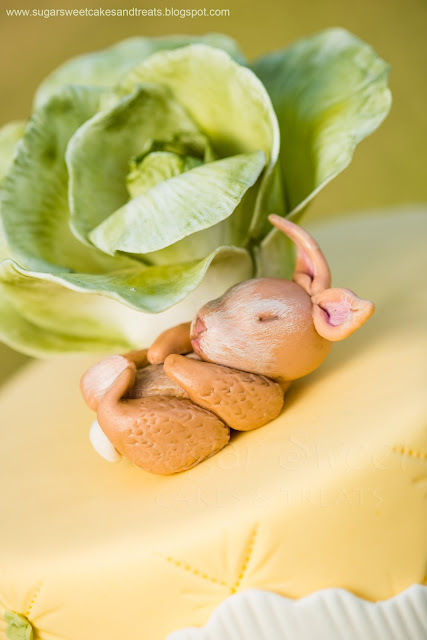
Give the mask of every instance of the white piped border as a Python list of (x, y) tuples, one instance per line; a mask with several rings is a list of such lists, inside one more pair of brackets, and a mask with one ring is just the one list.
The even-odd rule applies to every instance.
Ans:
[(388, 600), (375, 603), (368, 602), (357, 597), (342, 589), (329, 589), (320, 591), (299, 600), (292, 600), (273, 593), (259, 590), (248, 590), (231, 596), (219, 605), (205, 626), (201, 628), (189, 628), (174, 632), (168, 636), (166, 640), (344, 640), (419, 640), (427, 640), (427, 586), (413, 585), (402, 593)]

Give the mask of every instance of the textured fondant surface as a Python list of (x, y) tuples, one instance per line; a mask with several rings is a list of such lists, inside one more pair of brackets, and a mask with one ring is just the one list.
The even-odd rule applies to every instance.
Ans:
[(294, 384), (288, 392), (283, 413), (277, 419), (259, 430), (234, 435), (230, 446), (189, 472), (169, 477), (155, 477), (133, 467), (125, 460), (112, 465), (93, 453), (87, 433), (94, 416), (85, 407), (78, 390), (80, 373), (90, 364), (87, 358), (75, 357), (33, 364), (8, 384), (0, 394), (1, 438), (0, 469), (0, 638), (5, 629), (4, 609), (20, 613), (32, 623), (38, 640), (109, 640), (139, 638), (162, 640), (174, 630), (205, 624), (215, 608), (231, 594), (250, 588), (267, 590), (296, 599), (323, 588), (341, 587), (370, 600), (383, 600), (426, 578), (427, 550), (426, 307), (427, 259), (425, 248), (427, 217), (424, 211), (408, 211), (344, 220), (312, 230), (328, 258), (336, 286), (343, 284), (377, 303), (377, 311), (369, 323), (347, 341), (335, 345), (327, 361), (315, 373)]

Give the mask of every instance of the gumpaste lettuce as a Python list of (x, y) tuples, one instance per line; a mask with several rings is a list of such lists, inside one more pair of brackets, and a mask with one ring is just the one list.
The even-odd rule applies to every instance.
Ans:
[(297, 218), (316, 193), (349, 164), (356, 144), (378, 127), (390, 108), (391, 98), (387, 85), (388, 65), (366, 44), (342, 29), (330, 29), (248, 64), (232, 39), (216, 34), (203, 37), (135, 38), (120, 43), (107, 50), (73, 59), (52, 73), (42, 84), (36, 95), (33, 114), (27, 123), (14, 122), (0, 130), (0, 337), (13, 347), (32, 354), (119, 349), (146, 345), (163, 328), (190, 318), (203, 303), (223, 293), (232, 284), (254, 276), (287, 276), (293, 255), (283, 235), (272, 232), (266, 216), (272, 211)]

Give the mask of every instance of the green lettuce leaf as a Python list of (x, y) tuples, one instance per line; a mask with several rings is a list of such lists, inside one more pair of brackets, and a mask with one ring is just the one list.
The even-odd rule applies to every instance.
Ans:
[(208, 139), (203, 133), (178, 133), (169, 139), (162, 137), (162, 140), (150, 140), (144, 148), (143, 153), (138, 156), (138, 160), (142, 160), (148, 154), (158, 151), (163, 151), (172, 153), (183, 156), (190, 156), (199, 158), (205, 162), (211, 162), (217, 158), (213, 151)]
[(129, 170), (126, 180), (128, 191), (132, 199), (144, 193), (160, 182), (179, 175), (200, 165), (204, 162), (211, 162), (216, 159), (208, 139), (201, 133), (180, 133), (167, 140), (148, 140), (142, 153), (131, 159)]
[(271, 207), (280, 213), (283, 209), (280, 189), (271, 188), (280, 145), (280, 136), (276, 115), (265, 88), (252, 71), (238, 64), (224, 52), (199, 43), (176, 50), (157, 53), (130, 71), (121, 84), (121, 91), (125, 93), (133, 92), (140, 83), (153, 82), (167, 87), (203, 133), (207, 136), (215, 152), (220, 158), (258, 150), (264, 151), (266, 158), (266, 166), (259, 183), (256, 198), (251, 207), (241, 207), (229, 220), (240, 230), (245, 229), (246, 237), (252, 216), (267, 216)]
[(39, 107), (64, 86), (72, 84), (96, 87), (114, 87), (131, 68), (158, 51), (165, 50), (171, 50), (194, 43), (199, 42), (227, 51), (234, 58), (240, 62), (244, 63), (244, 57), (235, 41), (231, 37), (214, 33), (203, 36), (173, 36), (154, 38), (135, 37), (122, 41), (107, 49), (76, 57), (66, 62), (47, 77), (38, 89), (35, 98), (35, 108)]
[(0, 129), (0, 182), (8, 170), (13, 160), (16, 144), (23, 136), (25, 128), (25, 122), (21, 121), (15, 121), (7, 124)]
[(294, 271), (295, 261), (295, 246), (291, 240), (283, 233), (274, 228), (263, 239), (260, 244), (254, 246), (253, 251), (256, 266), (255, 277), (271, 277), (291, 279)]
[(0, 212), (6, 241), (11, 256), (23, 266), (34, 271), (51, 271), (55, 272), (76, 271), (98, 272), (117, 267), (117, 263), (94, 248), (89, 248), (78, 241), (71, 232), (69, 224), (68, 190), (67, 186), (68, 176), (65, 161), (65, 151), (70, 138), (79, 127), (98, 110), (103, 94), (102, 90), (78, 87), (67, 87), (34, 113), (27, 126), (24, 135), (17, 146), (14, 161), (0, 185)]
[(144, 157), (141, 161), (134, 164), (127, 176), (126, 183), (127, 189), (131, 198), (136, 198), (145, 193), (157, 185), (171, 178), (176, 177), (202, 164), (202, 160), (193, 156), (184, 156), (166, 151), (155, 151)]
[(199, 130), (180, 104), (176, 102), (165, 87), (148, 84), (137, 88), (132, 94), (124, 98), (112, 108), (98, 114), (80, 127), (70, 141), (67, 149), (66, 158), (69, 175), (69, 196), (71, 212), (71, 226), (76, 236), (89, 245), (88, 234), (97, 226), (127, 202), (129, 198), (126, 182), (131, 159), (141, 153), (147, 144), (156, 139), (168, 139), (179, 133), (197, 134)]
[(190, 319), (202, 304), (222, 293), (224, 289), (252, 276), (252, 260), (245, 250), (222, 246), (202, 261), (158, 267), (143, 267), (118, 271), (103, 275), (53, 274), (26, 271), (9, 259), (0, 263), (0, 337), (9, 345), (33, 355), (70, 351), (117, 350), (139, 347), (152, 341), (160, 331), (177, 322)]
[[(69, 352), (100, 351), (120, 351), (130, 348), (128, 339), (109, 319), (114, 311), (109, 300), (100, 297), (75, 292), (37, 278), (23, 275), (6, 261), (0, 264), (0, 339), (12, 348), (36, 357)], [(32, 314), (25, 315), (25, 308), (35, 310), (39, 309), (40, 317), (32, 320)], [(42, 312), (43, 304), (49, 303), (46, 318)], [(57, 307), (56, 311), (49, 308), (53, 301)]]
[[(316, 194), (322, 188), (349, 164), (356, 146), (361, 140), (376, 129), (388, 113), (391, 103), (391, 95), (387, 85), (389, 66), (374, 52), (371, 47), (343, 29), (336, 28), (324, 31), (316, 35), (299, 41), (288, 48), (265, 56), (256, 61), (251, 67), (267, 88), (279, 120), (281, 139), (280, 163), (286, 198), (288, 214), (294, 215), (301, 211)], [(258, 223), (261, 234), (269, 229), (265, 219), (260, 219)]]
[(113, 254), (117, 251), (143, 254), (165, 248), (186, 237), (215, 225), (231, 215), (248, 189), (255, 183), (265, 165), (265, 156), (262, 150), (250, 153), (237, 155), (200, 166), (159, 184), (147, 192), (132, 200), (108, 218), (90, 234), (91, 241), (104, 252)]
[[(23, 135), (25, 128), (25, 122), (16, 121), (7, 124), (0, 129), (0, 182), (9, 170), (14, 158), (16, 145)], [(0, 216), (0, 260), (5, 259), (8, 255), (8, 251)]]

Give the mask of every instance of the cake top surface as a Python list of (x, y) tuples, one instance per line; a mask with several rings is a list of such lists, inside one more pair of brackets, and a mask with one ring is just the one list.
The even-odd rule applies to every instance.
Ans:
[[(0, 592), (7, 609), (24, 613), (41, 581), (44, 586), (33, 612), (36, 617), (57, 606), (50, 620), (80, 634), (66, 603), (88, 602), (87, 616), (101, 624), (107, 607), (109, 629), (118, 633), (124, 613), (132, 619), (139, 610), (135, 598), (156, 613), (165, 598), (172, 603), (167, 622), (157, 616), (143, 628), (156, 639), (189, 624), (204, 624), (210, 612), (229, 594), (248, 588), (266, 589), (294, 598), (328, 587), (342, 587), (371, 600), (387, 598), (416, 582), (424, 582), (427, 557), (426, 530), (427, 437), (425, 420), (426, 352), (426, 255), (423, 249), (427, 218), (423, 210), (340, 220), (314, 230), (329, 260), (337, 282), (362, 291), (378, 304), (373, 320), (333, 352), (318, 371), (293, 384), (281, 416), (261, 429), (236, 435), (227, 449), (188, 472), (166, 477), (148, 475), (125, 460), (111, 466), (92, 451), (86, 433), (93, 416), (80, 398), (77, 381), (88, 358), (74, 357), (31, 365), (0, 394), (2, 433), (0, 484), (3, 488), (0, 540)], [(114, 599), (120, 591), (121, 604), (116, 613)], [(347, 238), (352, 238), (353, 252), (345, 250)], [(106, 586), (113, 581), (118, 587), (112, 595)], [(175, 596), (183, 590), (189, 595), (183, 601)], [(102, 599), (92, 597), (101, 588)]]

